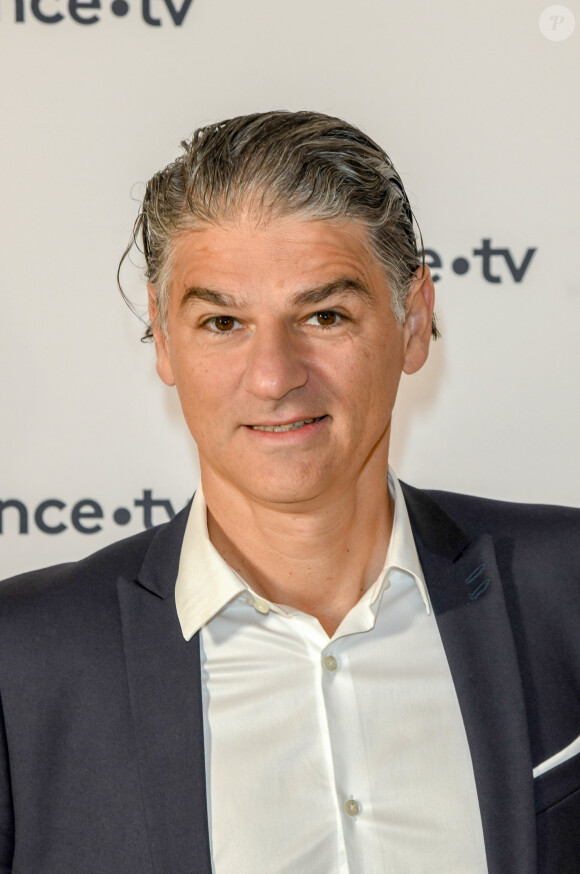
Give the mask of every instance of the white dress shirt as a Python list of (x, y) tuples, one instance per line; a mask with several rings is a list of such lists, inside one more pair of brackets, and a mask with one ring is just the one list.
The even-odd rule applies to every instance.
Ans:
[(421, 569), (401, 488), (393, 472), (389, 469), (389, 488), (394, 501), (394, 523), (383, 572), (346, 616), (331, 639), (314, 617), (256, 596), (215, 550), (208, 537), (206, 506), (201, 488), (196, 492), (185, 532), (176, 587), (177, 612), (186, 640), (200, 629), (208, 813), (214, 874), (435, 874), (486, 874), (487, 868), (480, 814), (470, 754), (455, 690)]

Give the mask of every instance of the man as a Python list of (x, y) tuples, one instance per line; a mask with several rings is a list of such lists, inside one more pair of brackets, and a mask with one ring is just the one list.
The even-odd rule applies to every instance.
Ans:
[(577, 627), (580, 612), (578, 510), (512, 505), (445, 493), (428, 494), (401, 484), (388, 466), (390, 425), (400, 374), (417, 372), (427, 357), (433, 322), (433, 284), (415, 242), (412, 214), (400, 179), (385, 153), (354, 126), (316, 113), (268, 113), (230, 120), (196, 132), (179, 159), (150, 180), (137, 225), (147, 261), (150, 315), (159, 376), (178, 390), (186, 420), (200, 452), (201, 483), (191, 506), (171, 521), (78, 562), (25, 575), (4, 585), (0, 603), (0, 692), (3, 709), (0, 768), (0, 870), (17, 874), (243, 872), (514, 874), (580, 871), (580, 638)]

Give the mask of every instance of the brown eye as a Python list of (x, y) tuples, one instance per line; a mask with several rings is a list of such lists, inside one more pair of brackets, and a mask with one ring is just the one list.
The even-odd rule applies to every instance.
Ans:
[(215, 326), (217, 330), (221, 332), (225, 332), (230, 331), (233, 327), (235, 323), (235, 319), (231, 317), (227, 316), (216, 317), (213, 321)]
[(331, 326), (337, 323), (337, 313), (330, 311), (323, 311), (316, 314), (316, 318), (321, 326)]

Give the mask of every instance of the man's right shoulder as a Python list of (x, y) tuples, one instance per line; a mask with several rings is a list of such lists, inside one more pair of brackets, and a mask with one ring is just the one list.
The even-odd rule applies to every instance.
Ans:
[(34, 570), (0, 582), (0, 683), (5, 687), (18, 665), (17, 675), (22, 677), (45, 676), (46, 666), (50, 664), (59, 675), (72, 664), (77, 675), (99, 661), (96, 653), (116, 651), (121, 639), (119, 585), (125, 583), (138, 587), (142, 567), (147, 565), (147, 555), (155, 552), (157, 542), (171, 523), (166, 523), (110, 545), (80, 560)]
[(79, 560), (45, 567), (26, 572), (0, 581), (0, 606), (23, 598), (50, 597), (61, 591), (74, 589), (78, 587), (89, 589), (96, 586), (101, 589), (116, 582), (120, 576), (134, 580), (138, 575), (146, 555), (153, 541), (169, 523), (165, 523), (111, 544)]

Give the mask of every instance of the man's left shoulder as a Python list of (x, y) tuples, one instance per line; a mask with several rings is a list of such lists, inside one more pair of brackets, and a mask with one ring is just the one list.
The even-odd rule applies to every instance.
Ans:
[(472, 539), (486, 532), (499, 541), (510, 541), (514, 546), (521, 543), (534, 550), (546, 548), (552, 551), (563, 548), (565, 552), (580, 553), (580, 509), (571, 507), (547, 504), (512, 502), (438, 490), (428, 490), (427, 493)]
[(554, 505), (519, 503), (441, 491), (425, 492), (465, 534), (468, 542), (474, 542), (483, 536), (491, 536), (498, 568), (508, 603), (544, 622), (548, 613), (558, 616), (560, 623), (576, 624), (580, 617), (580, 509)]

